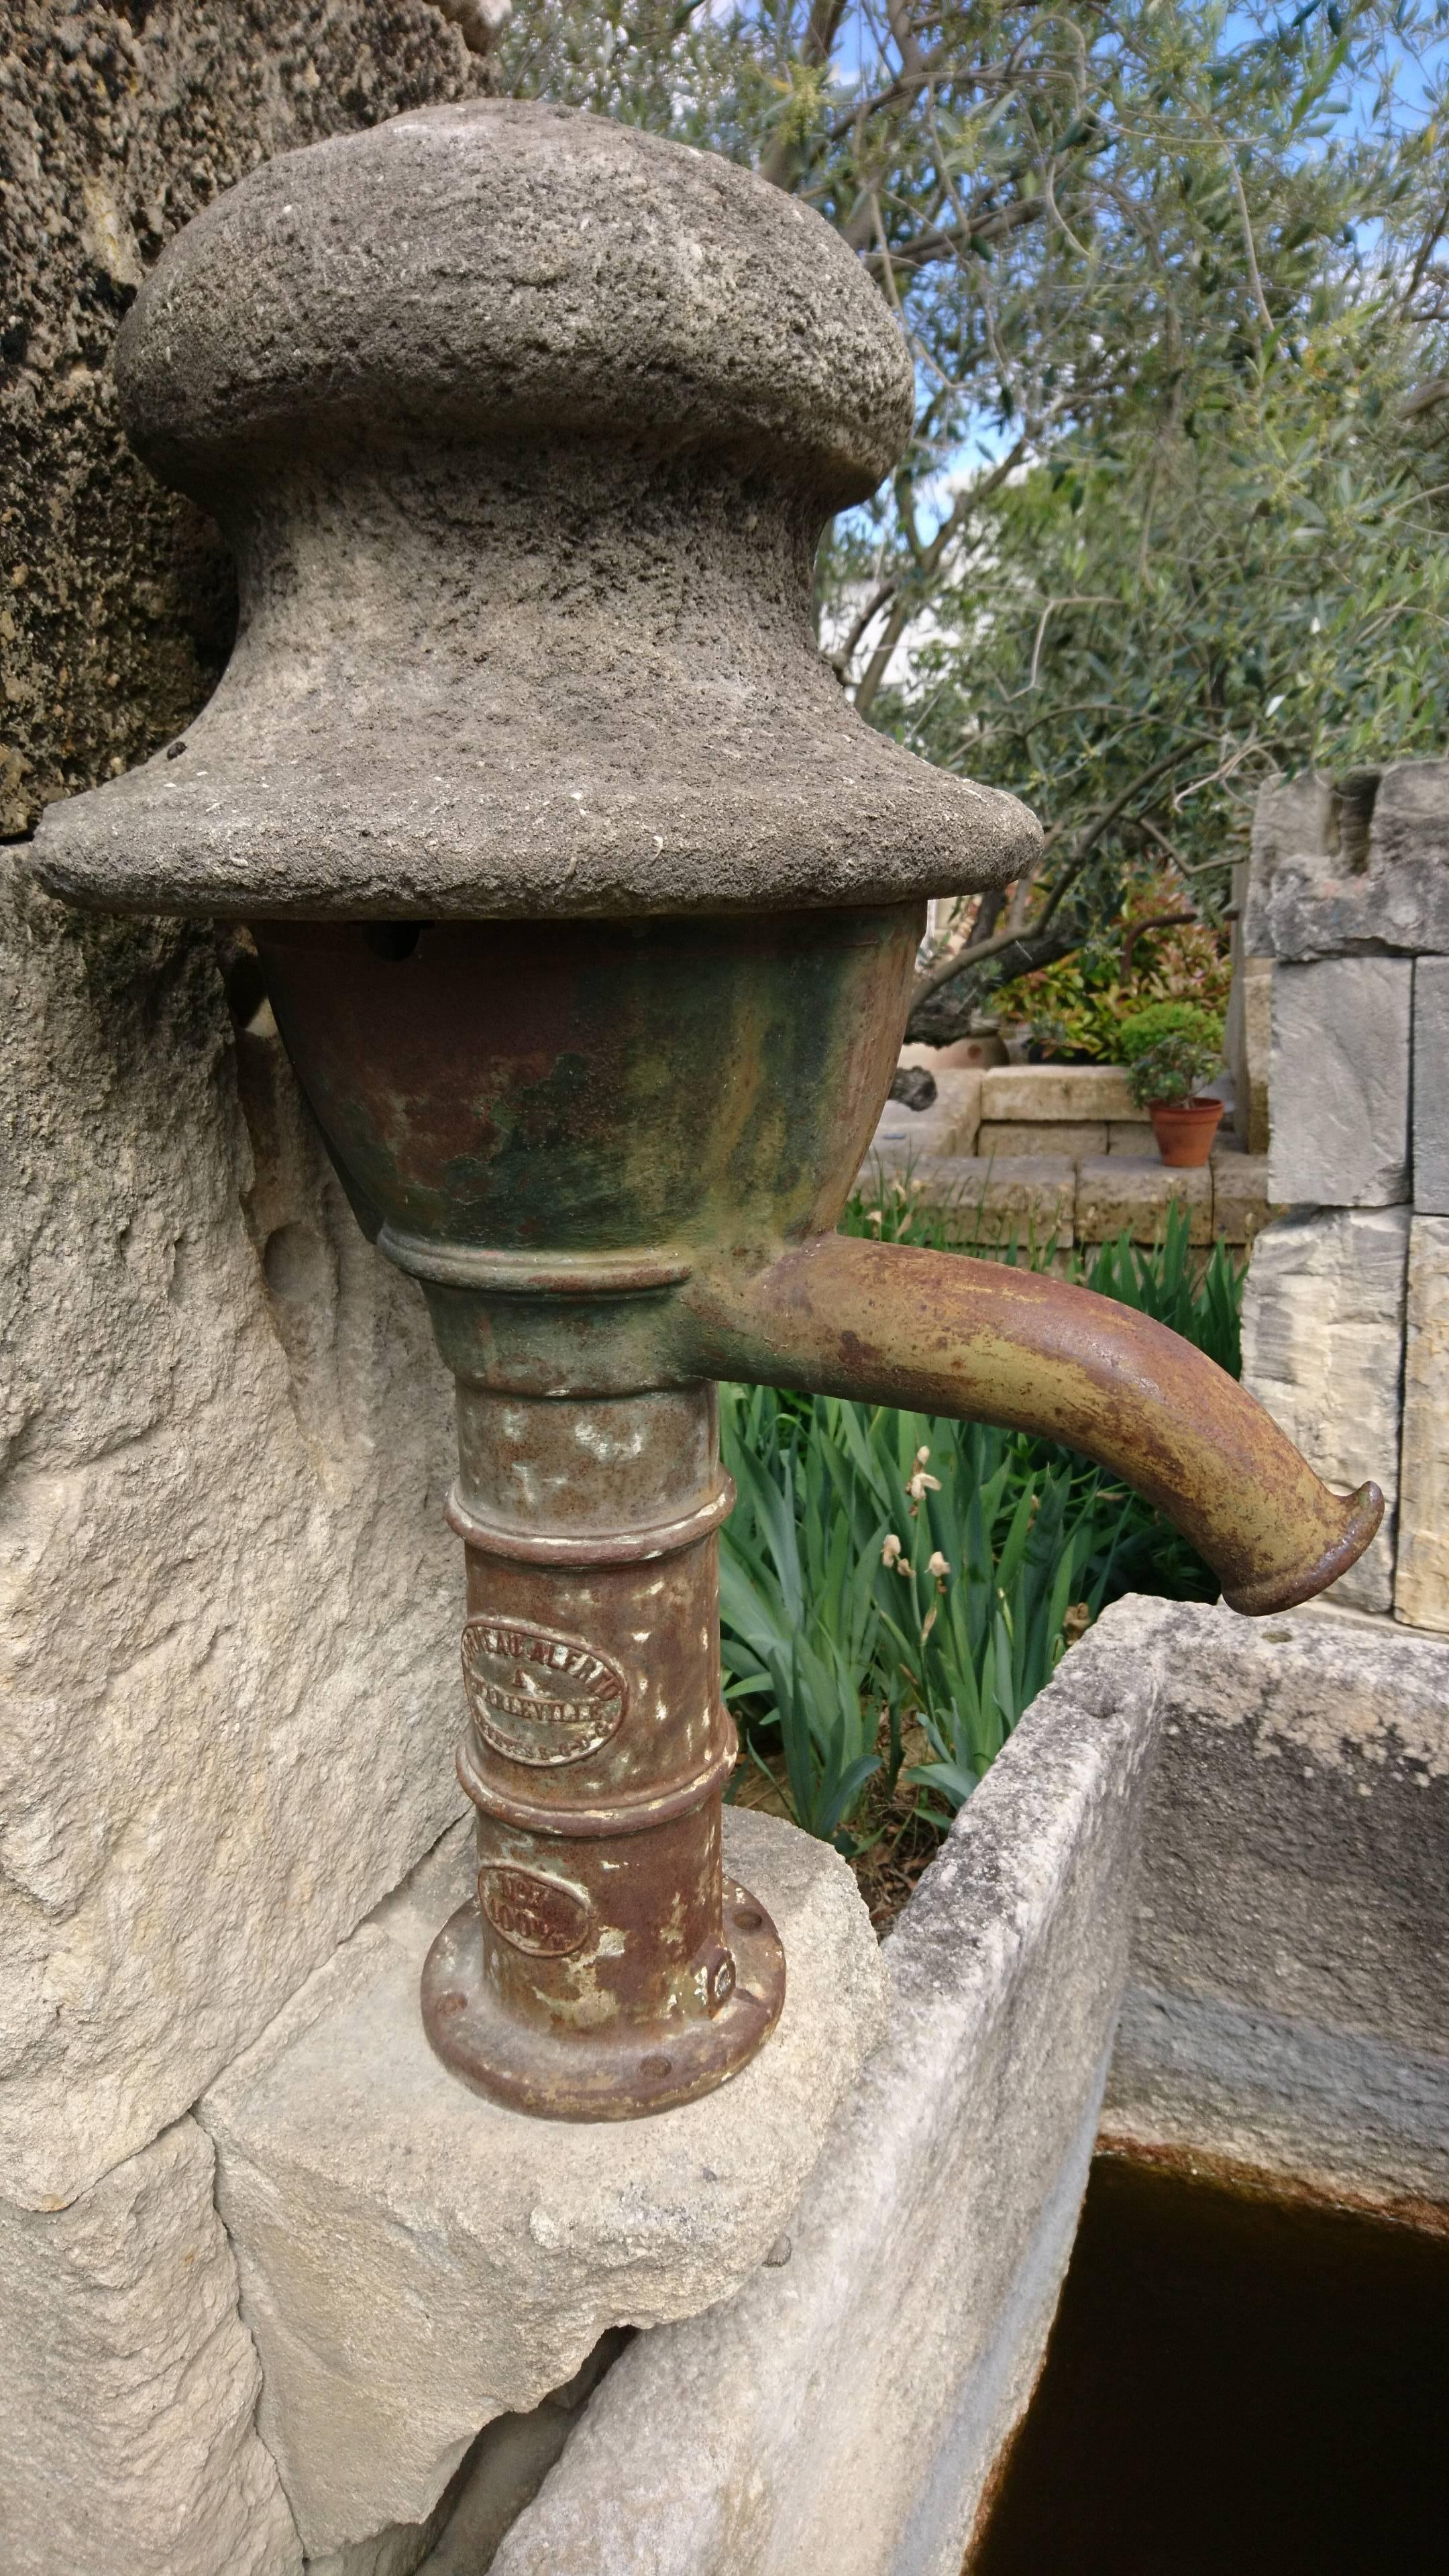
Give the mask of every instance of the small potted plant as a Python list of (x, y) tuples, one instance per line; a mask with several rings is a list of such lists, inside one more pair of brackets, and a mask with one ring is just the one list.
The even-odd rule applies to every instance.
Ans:
[(1149, 1110), (1162, 1163), (1178, 1169), (1206, 1164), (1223, 1111), (1222, 1101), (1200, 1097), (1201, 1089), (1220, 1070), (1224, 1026), (1219, 1016), (1190, 1001), (1169, 1001), (1149, 1005), (1122, 1022), (1118, 1039), (1133, 1100)]

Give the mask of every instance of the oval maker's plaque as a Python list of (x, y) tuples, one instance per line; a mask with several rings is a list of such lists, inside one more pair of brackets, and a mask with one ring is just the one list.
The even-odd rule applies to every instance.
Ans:
[(509, 1864), (486, 1864), (477, 1874), (480, 1908), (496, 1932), (513, 1947), (529, 1955), (558, 1958), (580, 1948), (593, 1927), (593, 1908), (585, 1892), (568, 1883)]
[(615, 1664), (579, 1641), (539, 1627), (519, 1625), (481, 1615), (468, 1621), (463, 1632), (462, 1659), (467, 1700), (480, 1735), (497, 1751), (515, 1760), (539, 1766), (564, 1764), (591, 1754), (616, 1732), (626, 1712), (627, 1684)]

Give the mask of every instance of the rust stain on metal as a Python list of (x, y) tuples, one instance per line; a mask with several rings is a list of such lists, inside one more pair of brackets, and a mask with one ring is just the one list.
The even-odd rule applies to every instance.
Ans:
[(598, 1749), (622, 1725), (628, 1702), (627, 1684), (615, 1665), (581, 1642), (538, 1627), (530, 1629), (484, 1616), (470, 1619), (463, 1632), (462, 1660), (466, 1695), (479, 1737), (495, 1751), (530, 1765), (554, 1765), (578, 1761)]
[[(445, 1928), (424, 1975), (424, 2017), (434, 2049), (469, 2082), (516, 2107), (556, 2117), (624, 2117), (688, 2100), (737, 2070), (769, 2034), (783, 2002), (784, 1954), (762, 1906), (736, 1888), (729, 1921), (720, 1862), (720, 1795), (735, 1758), (735, 1729), (719, 1698), (717, 1532), (721, 1500), (711, 1398), (698, 1387), (638, 1430), (631, 1494), (650, 1514), (636, 1530), (578, 1528), (598, 1512), (627, 1429), (619, 1407), (465, 1405), (465, 1452), (498, 1489), (534, 1490), (543, 1528), (524, 1546), (469, 1493), (459, 1503), (467, 1540), (470, 1613), (463, 1646), (471, 1724), (459, 1753), (459, 1776), (478, 1811), (479, 1901)], [(696, 1478), (706, 1489), (664, 1517)]]

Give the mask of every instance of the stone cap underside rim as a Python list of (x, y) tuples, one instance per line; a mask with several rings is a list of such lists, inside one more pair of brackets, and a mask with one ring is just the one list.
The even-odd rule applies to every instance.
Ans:
[(792, 910), (908, 901), (1010, 882), (1036, 855), (1041, 833), (1032, 814), (1012, 796), (931, 769), (861, 725), (854, 787), (803, 773), (793, 794), (756, 792), (746, 778), (711, 797), (646, 786), (577, 803), (570, 792), (512, 799), (487, 772), (410, 777), (400, 758), (377, 784), (339, 779), (331, 794), (304, 751), (228, 778), (208, 749), (204, 720), (187, 734), (189, 777), (163, 754), (128, 777), (47, 808), (34, 839), (35, 864), (50, 890), (72, 901), (121, 912), (247, 919), (513, 919)]

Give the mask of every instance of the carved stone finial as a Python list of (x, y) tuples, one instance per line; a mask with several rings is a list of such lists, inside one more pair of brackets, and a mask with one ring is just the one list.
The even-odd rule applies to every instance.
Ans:
[(912, 369), (892, 319), (862, 269), (816, 214), (729, 162), (567, 110), (492, 100), (419, 111), (269, 162), (180, 233), (143, 289), (122, 333), (116, 366), (129, 435), (157, 472), (215, 513), (237, 550), (241, 628), (224, 680), (178, 750), (45, 814), (36, 855), (56, 890), (109, 908), (228, 915), (526, 917), (866, 903), (997, 882), (1016, 873), (1037, 842), (1034, 821), (1013, 799), (930, 769), (857, 720), (815, 647), (810, 601), (815, 547), (829, 514), (868, 495), (902, 449), (912, 418)]

